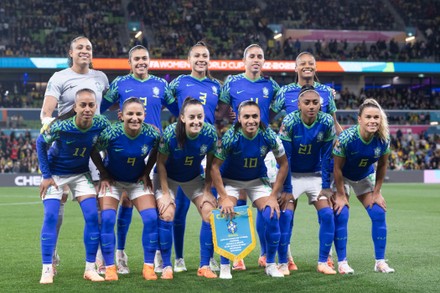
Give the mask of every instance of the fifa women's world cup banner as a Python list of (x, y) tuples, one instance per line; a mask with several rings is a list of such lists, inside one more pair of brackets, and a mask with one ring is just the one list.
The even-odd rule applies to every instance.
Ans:
[(226, 258), (227, 258), (233, 261), (238, 259), (242, 259), (245, 257), (255, 248), (256, 244), (255, 231), (253, 226), (252, 211), (248, 206), (240, 206), (234, 208), (235, 216), (232, 220), (221, 214), (218, 209), (212, 211), (212, 214), (210, 220), (212, 229), (214, 248), (215, 252)]

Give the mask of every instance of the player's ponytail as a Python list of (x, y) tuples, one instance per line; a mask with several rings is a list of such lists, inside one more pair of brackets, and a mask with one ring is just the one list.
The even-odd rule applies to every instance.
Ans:
[(176, 129), (176, 137), (178, 145), (179, 148), (183, 148), (186, 141), (187, 135), (186, 136), (185, 124), (182, 120), (181, 118), (184, 114), (187, 107), (187, 106), (192, 105), (200, 105), (203, 107), (202, 103), (198, 100), (191, 97), (186, 97), (182, 105), (179, 116), (177, 120)]
[(389, 127), (386, 113), (384, 111), (380, 105), (375, 99), (369, 98), (364, 100), (364, 101), (359, 108), (359, 111), (358, 116), (360, 117), (362, 114), (365, 108), (370, 107), (376, 108), (379, 109), (381, 118), (380, 121), (379, 128), (377, 132), (377, 136), (384, 142), (388, 140), (389, 138)]

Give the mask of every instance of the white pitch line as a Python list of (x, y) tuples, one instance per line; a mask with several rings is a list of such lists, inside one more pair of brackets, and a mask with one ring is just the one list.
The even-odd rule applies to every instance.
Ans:
[(24, 205), (28, 205), (41, 204), (41, 201), (37, 201), (39, 202), (29, 202), (13, 203), (0, 203), (0, 206), (9, 206)]

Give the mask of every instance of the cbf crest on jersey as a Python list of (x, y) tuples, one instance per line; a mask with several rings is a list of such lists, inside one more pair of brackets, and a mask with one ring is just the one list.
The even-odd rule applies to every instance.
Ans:
[(159, 88), (155, 86), (155, 88), (154, 86), (152, 90), (153, 92), (153, 97), (155, 98), (159, 98), (160, 90)]
[(261, 146), (260, 149), (260, 153), (261, 157), (264, 157), (267, 153), (267, 146)]
[(264, 98), (268, 98), (269, 96), (269, 91), (267, 87), (263, 87), (262, 92), (263, 90), (263, 96)]
[(218, 88), (216, 86), (212, 86), (212, 88), (213, 94), (217, 96), (218, 94)]
[(149, 146), (145, 144), (144, 144), (141, 149), (142, 153), (142, 156), (144, 156), (148, 153), (149, 149)]
[(98, 91), (98, 92), (102, 92), (104, 89), (103, 85), (99, 82), (97, 81), (96, 83), (95, 81), (95, 85)]
[(200, 148), (200, 155), (202, 156), (206, 155), (208, 148), (208, 146), (204, 144), (202, 144)]
[(381, 149), (380, 147), (376, 147), (374, 150), (374, 158), (379, 158), (381, 153)]
[(317, 142), (319, 142), (323, 141), (324, 135), (324, 133), (323, 132), (319, 132), (317, 136)]

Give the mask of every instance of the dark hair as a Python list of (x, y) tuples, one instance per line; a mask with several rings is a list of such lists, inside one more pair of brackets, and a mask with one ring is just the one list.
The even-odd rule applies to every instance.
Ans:
[(182, 122), (181, 117), (184, 113), (185, 109), (190, 105), (201, 105), (203, 109), (203, 107), (202, 103), (197, 99), (190, 97), (186, 97), (182, 105), (177, 122), (176, 129), (176, 137), (178, 144), (179, 148), (183, 148), (184, 144), (185, 144), (186, 138), (185, 124)]
[[(299, 53), (296, 58), (295, 60), (295, 64), (297, 65), (299, 58), (304, 55), (309, 55), (314, 59), (315, 59), (315, 63), (316, 61), (316, 60), (313, 54), (312, 53), (307, 51), (302, 51), (304, 52)], [(314, 73), (314, 81), (320, 82), (319, 81), (319, 79), (316, 73), (316, 70)], [(298, 81), (298, 72), (295, 77), (295, 83), (299, 82)]]
[(145, 107), (142, 101), (137, 97), (132, 96), (130, 97), (123, 102), (121, 111), (123, 112), (127, 105), (131, 104), (132, 103), (136, 103), (142, 105), (142, 107), (144, 110), (145, 112)]
[[(188, 57), (190, 57), (192, 50), (196, 47), (205, 47), (208, 51), (209, 53), (209, 49), (208, 47), (204, 41), (198, 41), (196, 44), (191, 47), (188, 53)], [(210, 73), (209, 69), (207, 68), (205, 72), (206, 76), (211, 79), (214, 79)]]
[(310, 85), (306, 85), (302, 86), (302, 87), (298, 96), (298, 101), (299, 101), (301, 96), (305, 94), (307, 92), (312, 92), (319, 96), (320, 98), (320, 94), (316, 91), (314, 87)]
[(244, 52), (243, 53), (243, 58), (246, 58), (246, 55), (249, 49), (256, 47), (256, 48), (260, 48), (263, 52), (263, 57), (264, 55), (264, 51), (262, 47), (258, 44), (254, 44), (256, 43), (252, 44), (245, 48)]
[[(234, 125), (234, 133), (238, 131), (241, 127), (241, 124), (238, 118), (240, 115), (242, 108), (246, 106), (256, 106), (259, 110), (261, 116), (261, 110), (259, 106), (255, 101), (251, 100), (246, 100), (242, 102), (241, 102), (238, 107), (237, 120)], [(266, 129), (266, 127), (265, 123), (260, 120), (259, 128), (263, 131), (267, 130)]]
[[(90, 41), (87, 37), (83, 36), (79, 36), (75, 38), (70, 42), (68, 53), (67, 55), (68, 59), (68, 66), (69, 68), (73, 66), (73, 59), (74, 58), (70, 57), (69, 51), (72, 50), (73, 50), (73, 44), (77, 41), (81, 39), (86, 39)], [(93, 66), (92, 62), (90, 62), (89, 67), (89, 69), (93, 69)], [(93, 50), (93, 45), (92, 48)]]
[[(74, 109), (74, 106), (72, 105), (71, 109), (67, 112), (63, 114), (58, 116), (54, 121), (59, 120), (66, 120), (76, 115), (76, 113)], [(84, 92), (86, 92), (92, 94), (95, 98), (96, 100), (96, 94), (92, 89), (86, 88), (85, 88), (78, 90), (75, 94), (75, 104), (78, 96), (78, 95)]]
[(140, 50), (145, 50), (149, 56), (149, 52), (147, 48), (141, 45), (137, 45), (133, 47), (129, 50), (129, 58), (130, 60), (133, 52), (133, 51)]

